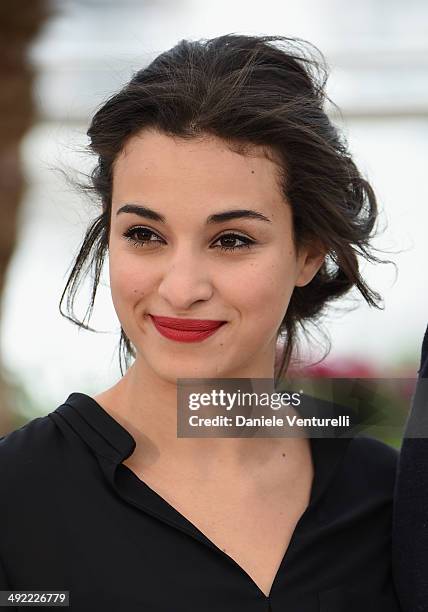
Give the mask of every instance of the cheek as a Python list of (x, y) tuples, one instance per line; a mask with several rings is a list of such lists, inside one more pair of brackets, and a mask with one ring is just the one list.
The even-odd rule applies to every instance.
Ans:
[(229, 293), (233, 294), (235, 303), (251, 326), (263, 333), (271, 328), (276, 328), (282, 321), (294, 288), (294, 267), (292, 258), (273, 256), (262, 261), (250, 263), (240, 275), (239, 281), (229, 285)]
[(121, 256), (111, 259), (109, 265), (110, 283), (112, 298), (116, 311), (124, 311), (125, 308), (132, 308), (148, 291), (150, 283), (150, 273), (143, 273), (140, 266), (136, 263), (134, 258)]

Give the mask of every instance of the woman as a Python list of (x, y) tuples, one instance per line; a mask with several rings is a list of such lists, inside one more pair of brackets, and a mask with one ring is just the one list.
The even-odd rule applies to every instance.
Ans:
[(83, 272), (94, 265), (92, 306), (104, 258), (108, 249), (112, 299), (121, 325), (121, 347), (125, 352), (126, 372), (116, 385), (92, 397), (75, 391), (60, 408), (6, 436), (1, 443), (3, 505), (1, 549), (4, 589), (67, 590), (75, 610), (232, 611), (292, 610), (297, 611), (399, 610), (391, 578), (390, 557), (391, 503), (397, 456), (391, 448), (370, 438), (309, 439), (305, 437), (273, 438), (178, 438), (176, 418), (178, 379), (270, 378), (278, 382), (290, 366), (299, 327), (317, 320), (327, 304), (355, 287), (372, 306), (380, 300), (360, 275), (357, 254), (377, 262), (369, 247), (376, 216), (376, 198), (368, 182), (361, 177), (342, 139), (324, 111), (326, 70), (303, 43), (284, 38), (226, 35), (211, 40), (180, 43), (139, 72), (95, 114), (88, 132), (97, 161), (91, 183), (103, 209), (89, 228), (64, 292), (71, 320), (87, 328), (73, 313), (73, 299)]

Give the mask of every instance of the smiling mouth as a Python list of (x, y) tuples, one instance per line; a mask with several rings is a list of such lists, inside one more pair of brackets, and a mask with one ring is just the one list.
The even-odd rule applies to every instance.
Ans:
[(190, 319), (166, 317), (149, 315), (157, 331), (163, 336), (169, 339), (182, 342), (192, 342), (201, 341), (212, 335), (221, 327), (226, 323), (226, 321), (197, 319)]

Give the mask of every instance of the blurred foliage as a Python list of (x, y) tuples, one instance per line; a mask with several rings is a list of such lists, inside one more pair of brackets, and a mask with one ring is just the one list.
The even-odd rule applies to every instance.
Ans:
[(354, 408), (358, 404), (357, 409), (365, 425), (361, 430), (363, 434), (376, 438), (400, 450), (406, 422), (416, 386), (418, 365), (413, 355), (401, 355), (393, 367), (388, 368), (385, 376), (385, 368), (366, 360), (351, 358), (328, 360), (312, 366), (291, 370), (288, 374), (288, 378), (281, 381), (280, 388), (290, 388), (296, 384), (310, 389), (311, 396)]
[(8, 405), (10, 408), (12, 430), (19, 428), (33, 418), (46, 414), (46, 404), (37, 401), (28, 386), (15, 373), (12, 377), (9, 373), (7, 378), (8, 386), (7, 392), (8, 398)]

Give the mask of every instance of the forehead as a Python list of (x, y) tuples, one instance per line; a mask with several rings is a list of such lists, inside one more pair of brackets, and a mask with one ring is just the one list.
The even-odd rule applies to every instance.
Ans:
[(139, 134), (130, 138), (116, 160), (113, 167), (113, 208), (125, 200), (129, 201), (144, 197), (153, 203), (166, 205), (180, 197), (182, 202), (197, 203), (201, 206), (213, 204), (218, 208), (220, 199), (223, 203), (256, 201), (260, 205), (283, 201), (279, 180), (279, 165), (274, 161), (274, 154), (264, 147), (252, 145), (233, 149), (225, 140), (209, 135), (204, 135), (188, 139), (172, 136), (153, 130), (145, 130)]

